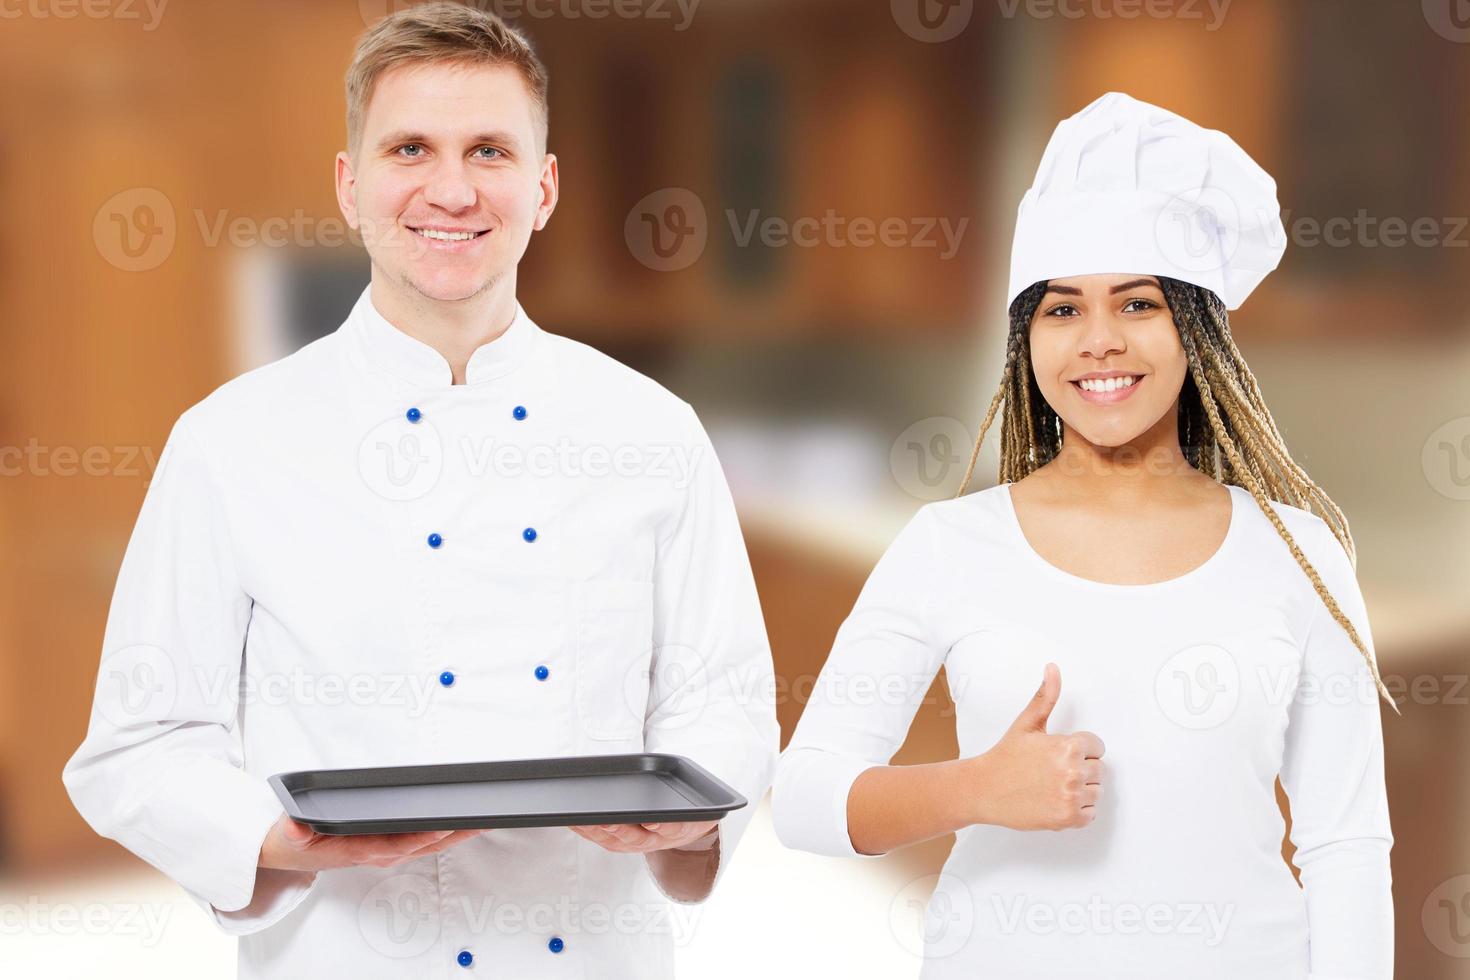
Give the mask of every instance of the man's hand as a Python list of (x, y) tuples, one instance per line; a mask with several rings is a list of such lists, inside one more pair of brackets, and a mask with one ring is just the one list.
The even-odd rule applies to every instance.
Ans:
[(435, 831), (365, 835), (321, 835), (283, 814), (271, 829), (261, 847), (257, 867), (312, 872), (333, 868), (367, 865), (386, 868), (445, 850), (485, 831), (481, 830)]
[(1048, 719), (1060, 696), (1060, 673), (1055, 664), (1046, 665), (1043, 684), (996, 745), (971, 761), (983, 771), (986, 792), (975, 800), (982, 811), (974, 822), (1003, 826), (1019, 830), (1082, 828), (1092, 823), (1102, 791), (1103, 742), (1093, 733), (1047, 734)]
[(573, 826), (568, 829), (610, 851), (619, 852), (642, 853), (680, 848), (696, 849), (713, 843), (717, 821)]

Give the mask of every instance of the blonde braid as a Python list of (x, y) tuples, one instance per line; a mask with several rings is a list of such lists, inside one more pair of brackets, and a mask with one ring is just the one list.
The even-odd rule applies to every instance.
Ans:
[(1235, 345), (1229, 331), (1228, 314), (1219, 299), (1208, 291), (1181, 286), (1203, 297), (1209, 325), (1213, 326), (1212, 342), (1201, 345), (1202, 352), (1217, 365), (1228, 358), (1247, 385), (1249, 396), (1235, 380), (1227, 377), (1221, 390), (1228, 390), (1240, 400), (1249, 404), (1250, 409), (1243, 408), (1231, 419), (1237, 429), (1247, 429), (1256, 435), (1265, 455), (1278, 465), (1283, 474), (1282, 479), (1273, 481), (1274, 499), (1310, 510), (1309, 502), (1322, 512), (1325, 521), (1347, 553), (1351, 564), (1356, 570), (1356, 551), (1345, 514), (1291, 457), (1274, 419), (1265, 407), (1258, 384)]
[[(1022, 357), (1022, 350), (1025, 339), (1025, 331), (1016, 329), (1014, 318), (1008, 336), (1006, 357), (999, 388), (993, 397), (976, 439), (960, 488), (961, 495), (973, 476), (985, 434), (989, 429), (1003, 400), (1011, 404), (1020, 400), (1014, 393), (1007, 397), (1021, 373), (1016, 366), (1022, 363), (1028, 365), (1025, 373), (1029, 375), (1029, 358)], [(1000, 471), (1003, 483), (1018, 480), (1025, 475), (1024, 457), (1020, 441), (1008, 415), (1003, 418)], [(1034, 443), (1034, 430), (1028, 429), (1025, 454), (1029, 452)], [(1033, 286), (1028, 292), (1035, 292), (1033, 307), (1038, 301), (1044, 289)]]
[[(1191, 372), (1201, 393), (1202, 404), (1219, 441), (1239, 474), (1245, 477), (1244, 487), (1249, 490), (1259, 506), (1288, 546), (1293, 557), (1312, 583), (1319, 597), (1359, 650), (1380, 693), (1397, 712), (1397, 707), (1382, 681), (1374, 659), (1349, 619), (1343, 613), (1273, 507), (1260, 483), (1256, 458), (1243, 459), (1235, 442), (1220, 416), (1214, 395), (1215, 384), (1224, 387), (1221, 370), (1209, 371), (1200, 357), (1198, 332), (1181, 325), (1180, 336), (1188, 359)], [(1259, 416), (1251, 416), (1249, 420), (1259, 428)], [(1170, 300), (1170, 290), (1166, 285), (1165, 296)], [(1181, 284), (1180, 288), (1187, 290), (1192, 288)], [(1284, 445), (1279, 450), (1285, 454)]]

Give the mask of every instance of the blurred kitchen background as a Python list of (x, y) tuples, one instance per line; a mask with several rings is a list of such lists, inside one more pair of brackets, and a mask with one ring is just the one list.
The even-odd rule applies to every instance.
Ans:
[[(972, 437), (998, 382), (1005, 321), (1002, 296), (1015, 210), (1053, 125), (1107, 90), (1122, 90), (1229, 133), (1277, 179), (1290, 241), (1283, 263), (1231, 323), (1294, 454), (1349, 514), (1382, 670), (1402, 696), (1403, 717), (1386, 716), (1400, 978), (1470, 978), (1470, 444), (1470, 136), (1470, 26), (1457, 1), (1126, 0), (507, 0), (496, 8), (529, 32), (551, 71), (551, 149), (561, 159), (562, 202), (522, 264), (521, 301), (544, 328), (587, 341), (662, 381), (701, 411), (737, 497), (775, 654), (788, 736), (835, 632), (883, 547), (922, 502), (954, 493)], [(59, 774), (85, 729), (111, 587), (155, 458), (176, 416), (225, 380), (334, 328), (369, 275), (334, 203), (331, 160), (344, 141), (342, 78), (356, 37), (391, 1), (25, 0), (0, 12), (0, 290), (0, 936), (0, 976), (233, 976), (233, 948), (171, 884), (87, 827), (69, 805)], [(916, 976), (920, 907), (950, 844), (946, 839), (862, 863), (781, 852), (762, 813), (727, 880), (679, 947), (685, 976)], [(898, 762), (953, 756), (953, 720), (940, 678)], [(980, 486), (994, 482), (998, 431), (983, 453)]]

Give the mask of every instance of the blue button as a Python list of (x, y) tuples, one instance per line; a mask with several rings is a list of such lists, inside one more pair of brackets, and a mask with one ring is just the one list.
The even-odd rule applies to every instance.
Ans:
[(428, 535), (427, 542), (431, 548), (439, 548), (443, 542), (443, 538), (439, 533), (435, 532)]
[(467, 950), (461, 950), (457, 956), (457, 963), (462, 967), (469, 967), (473, 962), (473, 956), (471, 952)]
[(553, 937), (548, 943), (548, 949), (553, 953), (559, 953), (563, 951), (565, 945), (563, 941), (560, 937)]
[(410, 407), (405, 414), (410, 423), (418, 423), (423, 415), (418, 407)]
[(537, 537), (537, 531), (533, 528), (529, 527), (523, 530), (523, 537), (526, 542), (534, 542)]
[(513, 410), (513, 418), (518, 421), (523, 420), (527, 417), (527, 411), (525, 407), (517, 405)]
[(549, 669), (544, 665), (538, 665), (535, 669), (534, 673), (536, 678), (541, 681), (545, 681), (549, 676)]
[(448, 687), (453, 685), (455, 681), (455, 676), (453, 672), (445, 669), (439, 676), (439, 681), (442, 686)]

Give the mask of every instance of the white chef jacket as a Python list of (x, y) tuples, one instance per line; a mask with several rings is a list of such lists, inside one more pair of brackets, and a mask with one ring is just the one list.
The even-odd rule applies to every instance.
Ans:
[[(954, 702), (960, 757), (990, 750), (1036, 693), (1048, 661), (1060, 667), (1061, 689), (1049, 732), (1091, 731), (1106, 744), (1102, 797), (1090, 826), (1051, 833), (977, 824), (962, 829), (937, 881), (924, 918), (924, 980), (1388, 980), (1394, 963), (1389, 830), (1378, 694), (1363, 659), (1248, 491), (1231, 485), (1232, 515), (1224, 543), (1206, 562), (1174, 580), (1119, 586), (1074, 576), (1033, 551), (1017, 522), (1007, 483), (971, 495), (924, 505), (884, 554), (844, 624), (778, 767), (771, 801), (776, 832), (789, 847), (856, 857), (846, 824), (849, 789), (863, 770), (890, 762), (941, 664)], [(1371, 652), (1374, 642), (1353, 565), (1324, 521), (1301, 508), (1271, 503)], [(1273, 790), (1277, 774), (1290, 799), (1299, 887), (1280, 854), (1285, 829)]]
[(178, 882), (239, 944), (240, 977), (520, 977), (669, 977), (679, 923), (642, 855), (610, 852), (564, 828), (494, 829), (444, 852), (387, 869), (369, 866), (304, 873), (256, 869), (258, 849), (283, 809), (265, 779), (281, 771), (652, 751), (688, 756), (749, 799), (720, 823), (717, 872), (692, 886), (714, 888), (770, 781), (778, 748), (769, 647), (748, 560), (727, 486), (706, 434), (690, 406), (659, 385), (586, 345), (542, 331), (519, 306), (507, 331), (472, 354), (461, 386), (441, 354), (386, 322), (364, 292), (341, 327), (288, 357), (230, 381), (182, 414), (168, 438), (121, 566), (109, 616), (89, 733), (63, 771), (70, 797), (88, 822)]

